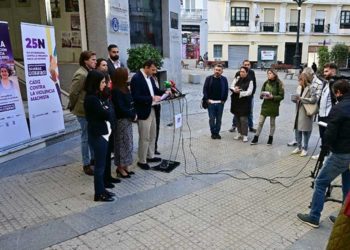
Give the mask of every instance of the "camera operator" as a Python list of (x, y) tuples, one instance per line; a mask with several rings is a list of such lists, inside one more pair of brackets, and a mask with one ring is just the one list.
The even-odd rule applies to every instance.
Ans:
[[(328, 121), (328, 115), (332, 107), (336, 102), (336, 99), (334, 95), (331, 90), (334, 83), (334, 79), (336, 76), (337, 70), (337, 66), (333, 63), (329, 63), (324, 65), (324, 69), (323, 73), (325, 80), (322, 89), (321, 95), (319, 101), (319, 108), (318, 121), (324, 122), (327, 123)], [(321, 149), (323, 145), (323, 140), (325, 129), (325, 127), (321, 126), (319, 126), (319, 132), (321, 140)], [(312, 157), (313, 159), (317, 160), (319, 155), (316, 155)]]
[(328, 124), (324, 134), (324, 146), (328, 148), (331, 152), (319, 174), (315, 181), (315, 186), (311, 204), (311, 210), (309, 214), (298, 214), (297, 217), (305, 223), (313, 227), (319, 227), (320, 216), (324, 205), (327, 187), (330, 185), (333, 180), (341, 174), (342, 176), (342, 182), (343, 200), (344, 200), (350, 188), (350, 173), (349, 169), (350, 161), (350, 84), (346, 79), (336, 81), (333, 85), (333, 91), (338, 103), (331, 109), (327, 119)]

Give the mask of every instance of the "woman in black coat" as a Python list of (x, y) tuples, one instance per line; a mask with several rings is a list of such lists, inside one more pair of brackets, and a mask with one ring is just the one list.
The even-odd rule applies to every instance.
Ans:
[(128, 166), (132, 165), (133, 161), (132, 153), (133, 149), (133, 139), (132, 122), (136, 122), (137, 118), (136, 112), (133, 106), (133, 100), (127, 83), (128, 77), (128, 70), (125, 68), (117, 68), (114, 75), (112, 77), (112, 100), (115, 112), (116, 120), (116, 129), (114, 137), (114, 162), (117, 167), (116, 172), (118, 177), (125, 178), (130, 178), (130, 174), (134, 174), (134, 172), (128, 170)]
[(84, 103), (85, 114), (88, 124), (88, 140), (93, 149), (95, 156), (94, 181), (94, 186), (95, 192), (94, 201), (113, 201), (114, 194), (105, 190), (104, 179), (104, 174), (106, 163), (106, 159), (108, 148), (108, 139), (111, 132), (111, 126), (110, 122), (111, 118), (111, 112), (109, 106), (104, 103), (103, 92), (106, 85), (104, 74), (95, 70), (91, 70), (88, 74), (86, 79), (84, 88), (86, 92)]
[(235, 77), (231, 85), (230, 89), (232, 93), (231, 96), (231, 113), (234, 114), (237, 119), (237, 123), (238, 135), (233, 138), (237, 140), (242, 139), (244, 143), (248, 141), (248, 116), (251, 111), (251, 101), (253, 89), (254, 87), (252, 79), (248, 78), (248, 73), (249, 69), (246, 67), (241, 67), (239, 76)]

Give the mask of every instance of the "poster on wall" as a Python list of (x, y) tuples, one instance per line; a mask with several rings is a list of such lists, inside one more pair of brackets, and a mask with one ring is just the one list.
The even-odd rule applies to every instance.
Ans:
[(71, 30), (80, 31), (80, 18), (79, 14), (71, 14)]
[(261, 60), (274, 60), (275, 52), (276, 51), (263, 51), (265, 50), (261, 51)]
[(32, 138), (42, 137), (65, 130), (64, 129), (63, 112), (60, 97), (60, 90), (56, 48), (54, 32), (54, 27), (50, 26), (40, 25), (25, 23), (21, 23), (22, 43), (23, 48), (26, 82), (28, 97), (29, 116), (31, 125), (30, 128)]
[(66, 12), (79, 12), (79, 0), (65, 0), (65, 8)]
[(30, 137), (25, 115), (21, 94), (19, 89), (18, 80), (14, 68), (14, 61), (12, 49), (10, 41), (8, 22), (0, 22), (0, 139), (0, 151), (12, 145), (15, 145), (30, 139)]
[(60, 4), (60, 0), (52, 0), (50, 1), (51, 5), (51, 10), (52, 18), (61, 18), (61, 11)]

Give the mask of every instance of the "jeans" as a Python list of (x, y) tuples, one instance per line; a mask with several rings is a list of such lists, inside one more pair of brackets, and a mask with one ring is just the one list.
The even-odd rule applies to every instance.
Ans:
[(329, 157), (328, 157), (319, 174), (315, 181), (315, 187), (312, 199), (311, 207), (310, 216), (313, 220), (319, 221), (321, 213), (322, 212), (325, 200), (325, 196), (327, 188), (335, 178), (342, 174), (342, 183), (343, 201), (344, 201), (350, 188), (350, 173), (349, 169), (350, 159), (350, 154), (337, 154), (331, 153)]
[(84, 117), (77, 116), (77, 119), (80, 125), (81, 129), (81, 150), (83, 165), (84, 166), (90, 165), (90, 160), (93, 159), (94, 159), (94, 154), (91, 146), (89, 145), (88, 138), (87, 123), (88, 125), (86, 118)]
[[(262, 115), (260, 115), (259, 119), (259, 123), (257, 129), (256, 136), (260, 136), (261, 131), (263, 127), (266, 117)], [(275, 126), (276, 117), (270, 116), (270, 131), (269, 136), (273, 136), (274, 135), (276, 124)]]
[(89, 143), (92, 147), (95, 155), (94, 180), (94, 183), (95, 195), (100, 195), (104, 193), (105, 192), (104, 179), (104, 174), (106, 166), (106, 160), (108, 148), (108, 141), (105, 140), (102, 136), (98, 136), (92, 135), (89, 134), (88, 141), (89, 139)]
[[(297, 143), (298, 148), (307, 151), (308, 149), (308, 145), (311, 134), (312, 131), (303, 131), (295, 130), (295, 136)], [(302, 138), (303, 140), (303, 147), (302, 144)]]
[(219, 134), (221, 127), (222, 116), (224, 107), (224, 104), (220, 103), (215, 103), (213, 104), (209, 104), (208, 108), (209, 122), (210, 130), (212, 135), (216, 135)]
[[(253, 115), (254, 99), (252, 95), (251, 102), (251, 111), (248, 116), (248, 126), (249, 128), (253, 128), (254, 127), (253, 120)], [(233, 116), (232, 125), (232, 127), (237, 127), (237, 121), (235, 116)]]

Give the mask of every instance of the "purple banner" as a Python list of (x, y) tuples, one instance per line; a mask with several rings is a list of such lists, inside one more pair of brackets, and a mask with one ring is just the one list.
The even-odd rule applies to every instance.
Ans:
[(15, 65), (10, 39), (8, 23), (4, 22), (0, 22), (0, 139), (0, 151), (22, 143), (30, 138), (27, 124), (22, 100), (14, 65)]

